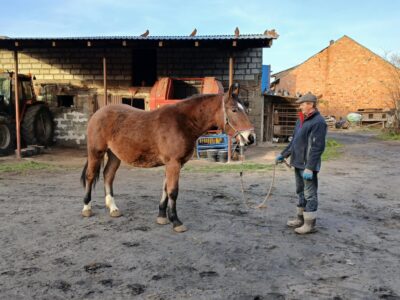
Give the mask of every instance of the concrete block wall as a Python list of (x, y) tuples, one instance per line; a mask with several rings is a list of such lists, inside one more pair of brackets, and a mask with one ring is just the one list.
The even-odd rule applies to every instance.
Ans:
[[(87, 120), (93, 112), (93, 106), (97, 93), (103, 93), (103, 55), (107, 57), (107, 83), (110, 90), (117, 89), (126, 89), (131, 86), (132, 66), (132, 55), (129, 49), (108, 49), (104, 50), (100, 49), (48, 49), (27, 49), (18, 53), (19, 72), (23, 74), (31, 74), (35, 76), (34, 85), (38, 99), (46, 102), (50, 105), (55, 121), (55, 142), (59, 145), (74, 147), (80, 147), (86, 145), (86, 132)], [(13, 52), (0, 50), (0, 70), (14, 71), (14, 63)], [(69, 95), (74, 97), (74, 108), (57, 107), (57, 95)]]
[[(132, 73), (132, 57), (130, 49), (108, 49), (104, 50), (100, 49), (26, 49), (18, 53), (19, 72), (26, 74), (30, 73), (35, 76), (38, 82), (54, 83), (68, 83), (72, 85), (101, 88), (103, 84), (103, 56), (107, 56), (107, 69), (108, 85), (111, 87), (126, 87), (130, 86)], [(9, 51), (0, 50), (0, 69), (14, 71), (14, 63), (13, 52)]]
[(55, 126), (54, 138), (58, 145), (67, 146), (73, 146), (84, 147), (86, 144), (86, 130), (88, 119), (88, 115), (75, 109), (64, 108), (60, 110), (55, 113), (53, 111), (54, 117)]

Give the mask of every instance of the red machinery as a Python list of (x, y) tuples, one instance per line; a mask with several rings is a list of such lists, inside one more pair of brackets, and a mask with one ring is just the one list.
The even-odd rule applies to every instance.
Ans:
[(180, 100), (187, 98), (195, 94), (222, 94), (224, 91), (222, 84), (214, 77), (194, 78), (176, 78), (166, 77), (158, 80), (151, 89), (149, 103), (150, 110), (153, 110), (163, 105), (175, 103)]
[[(182, 100), (195, 94), (224, 94), (223, 84), (214, 77), (194, 78), (176, 78), (166, 77), (158, 80), (151, 89), (149, 103), (150, 110), (154, 110), (164, 105), (176, 103), (176, 101)], [(213, 149), (223, 150), (223, 151), (227, 152), (229, 162), (231, 158), (232, 140), (228, 135), (222, 133), (220, 129), (215, 131), (211, 131), (206, 135), (200, 137), (196, 145), (196, 151), (198, 158), (203, 157), (201, 153)]]

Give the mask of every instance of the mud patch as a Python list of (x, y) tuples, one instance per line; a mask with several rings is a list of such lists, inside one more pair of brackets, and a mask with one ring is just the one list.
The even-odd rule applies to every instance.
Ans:
[(71, 284), (63, 280), (58, 280), (56, 281), (50, 285), (53, 288), (60, 290), (65, 293), (71, 290)]
[(129, 284), (128, 283), (127, 288), (130, 293), (130, 294), (134, 296), (139, 295), (144, 293), (146, 289), (146, 286), (141, 284), (135, 283), (133, 284)]
[(217, 272), (213, 271), (202, 271), (204, 272), (200, 272), (199, 274), (201, 278), (210, 277), (217, 277), (220, 275)]
[(136, 242), (131, 242), (128, 241), (120, 243), (124, 246), (129, 248), (136, 247), (140, 246), (140, 243)]
[(94, 262), (90, 264), (84, 266), (84, 269), (87, 273), (94, 274), (103, 269), (109, 268), (113, 267), (111, 265), (107, 263), (102, 263)]

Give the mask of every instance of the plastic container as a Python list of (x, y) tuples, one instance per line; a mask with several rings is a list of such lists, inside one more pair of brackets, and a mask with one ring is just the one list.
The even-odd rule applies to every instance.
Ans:
[(207, 159), (212, 162), (216, 162), (217, 160), (218, 152), (219, 151), (214, 149), (210, 149), (208, 150), (207, 151)]
[(228, 151), (222, 150), (220, 151), (218, 151), (218, 155), (217, 158), (218, 162), (225, 163), (227, 162), (228, 158)]

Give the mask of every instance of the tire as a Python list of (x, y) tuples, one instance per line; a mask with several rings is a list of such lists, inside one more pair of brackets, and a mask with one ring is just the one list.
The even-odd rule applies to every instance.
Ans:
[(8, 155), (13, 153), (16, 147), (16, 136), (15, 125), (12, 123), (4, 122), (0, 122), (0, 156), (3, 156)]
[(40, 145), (47, 146), (51, 145), (53, 141), (54, 127), (53, 118), (51, 113), (49, 109), (46, 105), (40, 104), (28, 107), (22, 122), (21, 129), (21, 134), (23, 139), (27, 145)]

